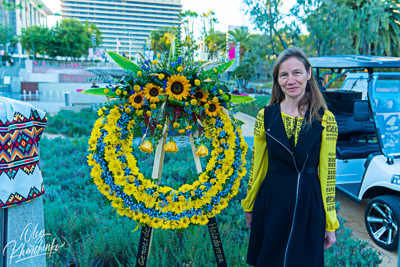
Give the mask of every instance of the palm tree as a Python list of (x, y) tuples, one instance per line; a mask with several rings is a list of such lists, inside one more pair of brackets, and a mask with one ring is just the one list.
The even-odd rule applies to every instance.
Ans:
[(360, 1), (346, 0), (346, 4), (354, 10), (360, 9), (362, 12), (364, 7), (372, 9), (377, 5), (384, 5), (383, 8), (386, 14), (376, 14), (376, 12), (372, 12), (368, 19), (368, 25), (370, 29), (376, 29), (376, 35), (381, 40), (374, 42), (367, 42), (360, 36), (355, 36), (355, 46), (357, 47), (360, 54), (378, 54), (380, 46), (387, 56), (400, 56), (400, 4), (393, 0), (362, 0)]
[(228, 33), (229, 35), (228, 40), (229, 44), (233, 44), (232, 43), (236, 45), (239, 41), (240, 43), (240, 47), (239, 51), (240, 57), (240, 62), (242, 62), (242, 59), (244, 54), (247, 50), (247, 48), (250, 38), (250, 33), (247, 27), (242, 26), (242, 27), (234, 29), (234, 31), (229, 31)]

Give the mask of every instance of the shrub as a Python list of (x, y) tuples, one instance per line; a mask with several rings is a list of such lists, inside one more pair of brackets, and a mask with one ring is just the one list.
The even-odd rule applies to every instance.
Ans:
[(260, 110), (268, 104), (270, 97), (271, 96), (255, 96), (256, 100), (250, 103), (238, 104), (235, 106), (235, 110), (241, 112), (245, 113), (254, 117), (256, 117), (258, 113), (259, 109)]
[[(82, 138), (57, 139), (49, 140), (44, 137), (41, 141), (41, 154), (42, 170), (46, 192), (44, 196), (45, 222), (46, 233), (54, 235), (45, 237), (48, 244), (55, 237), (59, 238), (57, 242), (67, 244), (58, 252), (47, 255), (48, 266), (80, 266), (84, 267), (105, 266), (135, 266), (136, 257), (140, 232), (136, 223), (130, 219), (118, 216), (106, 199), (97, 189), (90, 177), (90, 170), (86, 163), (88, 137)], [(216, 266), (208, 231), (206, 226), (193, 226), (183, 230), (155, 230), (148, 266)], [(245, 261), (249, 236), (240, 202), (246, 195), (246, 187), (248, 180), (248, 175), (242, 181), (238, 194), (222, 212), (217, 217), (222, 238), (223, 246), (229, 266), (246, 266)], [(344, 219), (341, 219), (341, 227), (338, 232), (336, 245), (325, 252), (325, 258), (326, 266), (377, 266), (379, 259), (376, 253), (365, 248), (366, 244), (355, 240), (350, 237), (351, 231), (344, 226)], [(173, 186), (197, 179), (190, 146), (181, 145), (179, 153), (173, 154), (166, 153), (162, 182)], [(134, 153), (142, 173), (150, 177), (152, 168), (154, 155), (148, 155), (135, 148)], [(251, 159), (251, 151), (246, 156), (247, 163), (246, 167), (249, 171)], [(205, 162), (202, 158), (203, 167)]]
[(80, 112), (76, 112), (64, 110), (57, 113), (56, 115), (48, 117), (48, 123), (46, 128), (46, 132), (56, 134), (54, 133), (59, 133), (69, 137), (80, 137), (89, 135), (94, 123), (98, 117), (97, 113), (90, 108), (86, 108)]

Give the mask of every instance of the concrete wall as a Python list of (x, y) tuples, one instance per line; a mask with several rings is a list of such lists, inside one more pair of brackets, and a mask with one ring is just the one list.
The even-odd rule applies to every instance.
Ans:
[(25, 81), (30, 82), (41, 82), (58, 83), (59, 81), (59, 74), (47, 74), (41, 73), (27, 73), (27, 77)]

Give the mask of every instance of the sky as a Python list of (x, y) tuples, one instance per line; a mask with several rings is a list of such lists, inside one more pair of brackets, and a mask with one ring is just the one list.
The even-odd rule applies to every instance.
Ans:
[[(213, 10), (219, 22), (215, 27), (216, 31), (227, 32), (228, 30), (228, 26), (247, 26), (251, 32), (256, 32), (250, 22), (248, 17), (244, 14), (243, 5), (243, 0), (180, 0), (183, 5), (183, 10), (190, 10), (200, 14), (208, 12), (209, 10)], [(61, 13), (60, 8), (60, 0), (41, 0), (55, 13)], [(290, 9), (296, 2), (296, 0), (283, 0), (282, 13), (288, 13)], [(58, 16), (50, 16), (48, 19), (48, 27), (55, 25), (56, 21), (62, 18)], [(200, 36), (200, 19), (197, 19), (194, 29), (196, 39)]]

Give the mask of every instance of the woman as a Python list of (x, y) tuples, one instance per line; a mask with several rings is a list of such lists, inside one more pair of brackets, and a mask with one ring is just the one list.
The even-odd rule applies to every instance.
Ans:
[(275, 63), (273, 73), (274, 82), (269, 105), (258, 113), (254, 133), (254, 145), (252, 162), (246, 200), (242, 201), (247, 225), (251, 230), (247, 259), (247, 263), (253, 266), (283, 267), (324, 267), (324, 248), (328, 248), (336, 241), (335, 231), (339, 226), (335, 209), (335, 186), (337, 125), (333, 114), (328, 111), (322, 95), (314, 79), (310, 63), (303, 52), (299, 48), (291, 47), (280, 54)]

